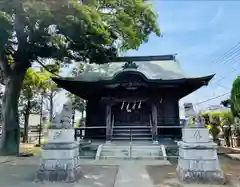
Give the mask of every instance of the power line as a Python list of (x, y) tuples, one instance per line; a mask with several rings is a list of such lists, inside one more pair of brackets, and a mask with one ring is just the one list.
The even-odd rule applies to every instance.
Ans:
[[(214, 64), (221, 64), (219, 63), (226, 64), (234, 64), (239, 61), (240, 55), (240, 42), (239, 42), (235, 45), (222, 55), (212, 62)], [(237, 68), (232, 68), (232, 70), (225, 76), (220, 76), (222, 77), (214, 82), (213, 82), (209, 85), (210, 87), (215, 84), (227, 90), (229, 90), (230, 89), (226, 87), (219, 83), (225, 79), (234, 72), (237, 71)]]
[(230, 94), (232, 92), (229, 92), (222, 94), (208, 99), (194, 104), (194, 106), (207, 102), (213, 100), (217, 98), (219, 98), (226, 95)]
[(229, 64), (227, 63), (234, 64), (236, 61), (240, 56), (239, 50), (237, 54), (236, 52), (236, 55), (233, 55), (228, 58), (225, 62), (223, 60), (223, 64)]
[(239, 61), (237, 61), (240, 57), (240, 47), (239, 50), (235, 55), (231, 55), (226, 57), (225, 60), (221, 61), (221, 60), (216, 61), (215, 64), (220, 64), (222, 61), (224, 65), (225, 64), (234, 64), (234, 63)]
[(225, 55), (230, 55), (234, 54), (234, 53), (239, 46), (240, 44), (240, 42), (237, 43), (237, 44), (232, 47), (228, 50), (226, 51), (228, 52), (226, 52), (212, 62), (212, 63), (216, 63), (221, 60), (221, 61), (227, 56)]
[[(219, 63), (224, 62), (224, 64), (234, 64), (240, 57), (240, 42), (238, 42), (238, 43), (225, 52), (224, 54), (214, 60), (215, 61), (213, 61), (209, 63), (216, 64), (221, 64)], [(232, 68), (232, 70), (227, 75), (227, 76), (220, 76), (222, 77), (209, 85), (209, 86), (213, 86), (211, 85), (216, 84), (221, 87), (227, 90), (231, 89), (220, 84), (219, 82), (225, 79), (231, 72), (233, 72), (237, 71), (237, 68)], [(202, 104), (221, 97), (227, 95), (231, 93), (229, 92), (223, 94), (213, 97), (212, 97), (208, 99), (194, 104), (194, 106)]]

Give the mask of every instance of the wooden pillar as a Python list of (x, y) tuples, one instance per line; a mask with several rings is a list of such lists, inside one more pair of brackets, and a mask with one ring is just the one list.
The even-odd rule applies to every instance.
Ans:
[(152, 103), (152, 126), (153, 140), (154, 142), (158, 142), (158, 136), (157, 121), (157, 107), (155, 103)]
[(111, 106), (112, 105), (108, 104), (106, 106), (106, 139), (108, 142), (111, 141), (111, 135), (112, 137), (111, 133), (112, 129), (111, 118)]

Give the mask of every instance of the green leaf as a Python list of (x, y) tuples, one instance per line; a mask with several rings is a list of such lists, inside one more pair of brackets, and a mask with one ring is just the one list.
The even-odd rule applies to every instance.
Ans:
[(238, 116), (239, 118), (240, 114), (240, 76), (239, 76), (234, 80), (231, 92), (231, 110), (234, 116)]
[(10, 37), (11, 39), (13, 28), (12, 21), (10, 15), (6, 14), (8, 13), (2, 12), (0, 10), (0, 51), (2, 51), (5, 47), (5, 46), (7, 43), (9, 39)]

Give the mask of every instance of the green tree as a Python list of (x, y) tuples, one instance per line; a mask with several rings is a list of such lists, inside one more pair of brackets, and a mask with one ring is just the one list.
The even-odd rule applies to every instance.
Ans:
[(3, 102), (3, 131), (1, 139), (0, 150), (1, 154), (18, 154), (19, 144), (19, 134), (18, 101), (20, 92), (26, 71), (31, 66), (34, 61), (51, 58), (61, 60), (62, 63), (70, 63), (74, 60), (101, 63), (107, 62), (113, 57), (117, 55), (118, 49), (122, 50), (137, 49), (141, 43), (146, 42), (150, 33), (153, 32), (160, 35), (156, 22), (157, 17), (149, 4), (147, 4), (142, 0), (126, 0), (122, 1), (114, 0), (89, 0), (81, 3), (77, 0), (68, 1), (64, 0), (7, 0), (0, 0), (0, 59), (1, 75), (5, 75), (0, 79), (5, 85), (5, 92)]
[(48, 88), (46, 90), (45, 97), (47, 100), (47, 109), (49, 112), (49, 121), (51, 124), (53, 117), (53, 109), (54, 105), (52, 104), (54, 104), (53, 100), (55, 96), (59, 93), (61, 89), (57, 87), (57, 86), (53, 81), (49, 80), (48, 83)]
[(40, 68), (39, 74), (43, 75), (43, 77), (46, 77), (46, 81), (44, 83), (44, 95), (46, 102), (47, 109), (49, 112), (49, 120), (50, 124), (52, 122), (53, 114), (53, 100), (55, 96), (59, 93), (61, 89), (57, 87), (57, 85), (50, 79), (53, 74), (58, 74), (60, 71), (60, 64), (58, 61), (54, 61), (54, 62), (45, 66), (45, 68)]
[(231, 108), (232, 113), (235, 118), (234, 128), (233, 129), (233, 133), (237, 138), (236, 143), (237, 141), (237, 146), (240, 146), (240, 127), (239, 123), (240, 113), (240, 76), (238, 76), (234, 81), (232, 87), (230, 100)]
[(86, 107), (86, 103), (85, 100), (75, 95), (68, 92), (66, 95), (71, 101), (72, 103), (73, 108), (72, 119), (72, 123), (74, 126), (75, 118), (75, 114), (76, 110), (80, 112), (81, 114), (81, 119), (83, 119), (84, 115), (83, 116)]
[(231, 100), (229, 99), (227, 99), (220, 102), (222, 103), (219, 103), (225, 107), (230, 108), (231, 108)]
[(231, 129), (231, 125), (234, 124), (234, 118), (231, 111), (229, 109), (228, 111), (224, 111), (220, 114), (220, 118), (221, 126), (223, 133), (225, 141), (227, 146), (230, 147), (231, 141), (230, 143), (230, 138), (232, 135)]
[(2, 101), (4, 93), (3, 88), (2, 84), (1, 86), (0, 84), (0, 134), (1, 136), (2, 122)]
[[(72, 124), (73, 123), (75, 122), (75, 114), (76, 110), (80, 112), (81, 114), (81, 118), (82, 120), (84, 116), (84, 112), (86, 108), (86, 101), (83, 99), (69, 92), (67, 92), (66, 95), (71, 101), (73, 105)], [(77, 77), (79, 73), (80, 74), (83, 73), (85, 69), (84, 68), (85, 63), (78, 63), (73, 69), (71, 73), (71, 75)], [(92, 66), (88, 65), (87, 71), (93, 71), (97, 69), (98, 68), (96, 64), (94, 64), (90, 65)]]
[(27, 142), (28, 138), (28, 125), (29, 117), (31, 113), (40, 113), (40, 99), (39, 101), (40, 95), (40, 89), (47, 86), (45, 84), (46, 80), (50, 77), (44, 76), (39, 76), (39, 73), (31, 68), (29, 68), (26, 73), (24, 79), (21, 93), (19, 103), (19, 107), (20, 109), (19, 114), (23, 116), (24, 126), (24, 133), (23, 142)]
[(240, 76), (238, 76), (234, 81), (232, 86), (231, 95), (231, 100), (230, 98), (231, 104), (231, 108), (232, 114), (236, 117), (240, 117)]

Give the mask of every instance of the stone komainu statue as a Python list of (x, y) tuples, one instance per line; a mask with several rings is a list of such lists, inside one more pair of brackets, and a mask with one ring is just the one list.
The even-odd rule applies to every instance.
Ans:
[(185, 116), (188, 120), (188, 126), (191, 127), (204, 127), (204, 120), (202, 116), (194, 110), (193, 105), (192, 103), (184, 103), (184, 106)]
[(72, 105), (71, 101), (67, 101), (65, 104), (64, 102), (61, 112), (56, 112), (55, 117), (54, 115), (52, 123), (51, 128), (66, 129), (72, 128), (70, 121), (71, 123), (72, 109)]

